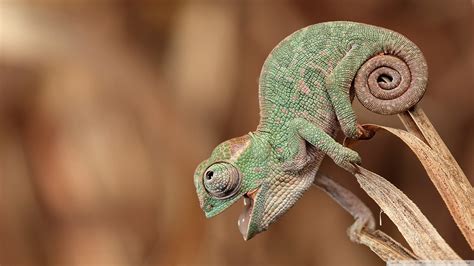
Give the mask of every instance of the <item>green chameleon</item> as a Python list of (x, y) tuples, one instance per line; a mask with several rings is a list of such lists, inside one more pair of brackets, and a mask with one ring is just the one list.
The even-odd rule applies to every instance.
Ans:
[[(245, 241), (265, 230), (292, 206), (312, 184), (324, 156), (328, 155), (337, 165), (351, 172), (356, 171), (354, 164), (360, 164), (361, 160), (358, 153), (336, 142), (334, 138), (340, 129), (348, 138), (361, 138), (369, 134), (358, 124), (351, 105), (354, 90), (362, 104), (373, 111), (384, 114), (394, 114), (415, 105), (424, 93), (427, 80), (425, 59), (416, 45), (400, 34), (383, 28), (352, 22), (327, 22), (306, 27), (295, 32), (279, 43), (268, 56), (262, 68), (259, 83), (260, 122), (256, 130), (245, 135), (225, 141), (216, 147), (208, 159), (199, 164), (194, 175), (194, 182), (201, 207), (208, 218), (218, 214), (243, 197), (245, 208), (238, 220), (238, 227)], [(386, 94), (391, 90), (403, 95), (414, 94), (418, 98), (401, 101)], [(376, 98), (368, 98), (358, 92), (358, 87), (375, 94)], [(364, 63), (372, 73), (359, 73)], [(370, 58), (386, 55), (386, 59), (369, 62)], [(395, 66), (401, 68), (399, 72), (387, 66), (393, 61)], [(380, 92), (373, 92), (373, 85), (383, 88)], [(408, 84), (409, 90), (399, 87)], [(384, 102), (378, 107), (381, 98)]]

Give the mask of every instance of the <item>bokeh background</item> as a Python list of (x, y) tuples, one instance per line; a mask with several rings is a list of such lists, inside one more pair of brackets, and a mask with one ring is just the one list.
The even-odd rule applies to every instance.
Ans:
[[(193, 169), (220, 142), (255, 129), (258, 119), (257, 81), (262, 63), (272, 48), (287, 35), (304, 26), (329, 20), (352, 20), (386, 27), (402, 33), (419, 45), (428, 60), (430, 77), (428, 90), (421, 104), (469, 178), (474, 172), (473, 28), (472, 2), (467, 0), (316, 0), (312, 1), (254, 0), (137, 1), (131, 0), (102, 1), (74, 0), (0, 0), (0, 265), (354, 265), (384, 265), (367, 247), (351, 243), (345, 233), (352, 219), (325, 194), (314, 187), (284, 216), (266, 232), (245, 243), (237, 230), (237, 218), (242, 208), (241, 201), (216, 218), (206, 220), (199, 206), (193, 184)], [(387, 136), (379, 136), (358, 146), (366, 167), (386, 177), (413, 199), (450, 245), (464, 258), (474, 258), (440, 198), (414, 156), (396, 140)], [(355, 192), (371, 207), (378, 219), (379, 209), (360, 189), (352, 177), (326, 159), (321, 169)], [(396, 117), (379, 116), (366, 111), (356, 101), (355, 106), (360, 121), (402, 127)], [(382, 229), (404, 244), (395, 226), (382, 214)]]

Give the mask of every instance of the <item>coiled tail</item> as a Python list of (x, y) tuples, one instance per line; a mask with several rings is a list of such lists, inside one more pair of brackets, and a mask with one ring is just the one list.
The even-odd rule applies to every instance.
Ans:
[(404, 36), (394, 32), (389, 32), (390, 38), (387, 38), (388, 42), (384, 45), (384, 51), (368, 59), (359, 69), (354, 80), (353, 86), (357, 97), (363, 106), (372, 111), (379, 114), (389, 115), (400, 113), (409, 109), (421, 100), (426, 88), (428, 73), (426, 61), (422, 53), (418, 47)]

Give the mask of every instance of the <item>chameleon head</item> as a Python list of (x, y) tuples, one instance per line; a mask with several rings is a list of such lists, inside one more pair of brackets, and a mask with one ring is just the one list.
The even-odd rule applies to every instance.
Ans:
[(241, 198), (244, 198), (244, 209), (237, 222), (239, 229), (246, 241), (260, 232), (266, 230), (269, 224), (263, 224), (262, 219), (266, 202), (266, 190), (261, 188), (266, 187), (265, 183), (268, 175), (270, 147), (268, 143), (252, 133), (247, 134), (247, 135), (229, 140), (222, 143), (216, 147), (208, 159), (199, 164), (194, 175), (194, 181), (201, 207), (205, 213), (206, 217), (209, 218), (219, 214)]
[(209, 158), (201, 163), (197, 168), (194, 175), (194, 181), (201, 207), (208, 218), (215, 216), (223, 211), (240, 199), (244, 199), (244, 209), (237, 221), (239, 230), (246, 241), (259, 233), (266, 230), (270, 224), (274, 222), (291, 207), (308, 187), (310, 187), (315, 173), (314, 169), (306, 168), (296, 173), (285, 172), (270, 145), (265, 135), (257, 133), (250, 133), (244, 136), (225, 141), (216, 147)]

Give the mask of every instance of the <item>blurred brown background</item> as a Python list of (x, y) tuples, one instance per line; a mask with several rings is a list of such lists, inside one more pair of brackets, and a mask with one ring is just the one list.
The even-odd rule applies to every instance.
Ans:
[[(206, 221), (199, 207), (192, 180), (193, 169), (219, 142), (254, 130), (258, 121), (257, 81), (261, 65), (269, 51), (284, 37), (303, 26), (329, 20), (351, 20), (383, 26), (404, 34), (420, 46), (429, 63), (430, 83), (422, 105), (468, 177), (473, 177), (474, 142), (472, 2), (467, 0), (343, 0), (286, 1), (257, 0), (137, 1), (131, 0), (111, 1), (64, 0), (39, 1), (1, 0), (0, 5), (0, 265), (9, 265), (383, 265), (382, 261), (365, 247), (351, 243), (344, 232), (353, 220), (322, 192), (316, 189), (309, 190), (295, 207), (268, 231), (247, 242), (243, 241), (237, 229), (237, 218), (242, 208), (240, 202), (219, 216)], [(474, 258), (437, 193), (412, 154), (392, 137), (378, 136), (373, 141), (357, 146), (366, 167), (386, 177), (414, 200), (450, 245), (464, 258)], [(354, 179), (327, 160), (322, 169), (364, 198), (377, 216), (379, 209), (360, 189)], [(355, 103), (360, 121), (400, 127), (397, 118), (373, 115)], [(382, 214), (382, 229), (401, 241), (401, 237), (393, 224)]]

